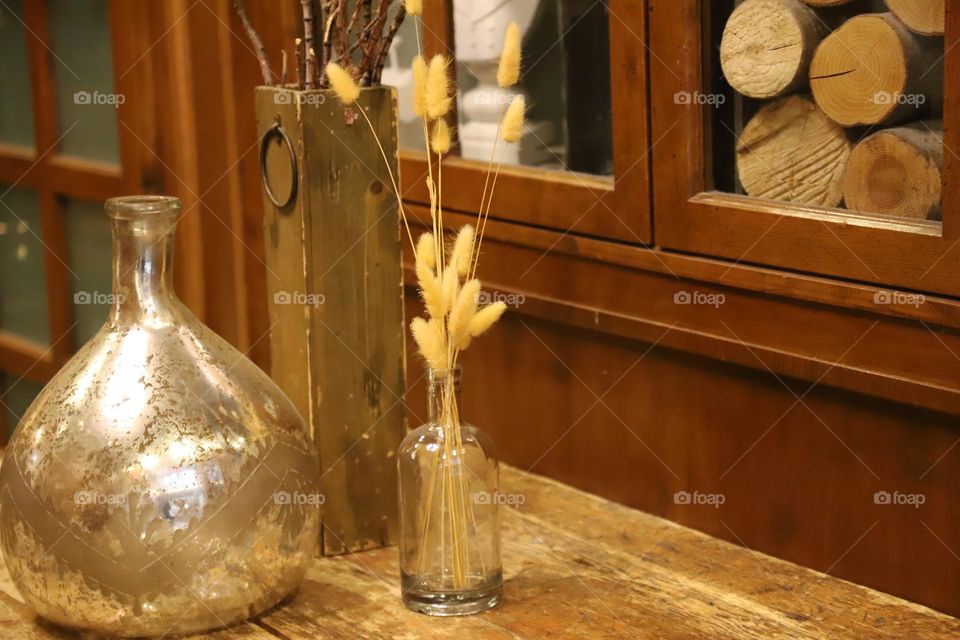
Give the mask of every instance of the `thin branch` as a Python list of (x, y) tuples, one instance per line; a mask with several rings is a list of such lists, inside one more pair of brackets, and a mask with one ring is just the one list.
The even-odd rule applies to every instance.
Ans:
[(346, 13), (347, 5), (346, 0), (337, 0), (336, 17), (335, 22), (336, 26), (334, 43), (335, 47), (335, 61), (342, 66), (346, 65), (350, 62), (346, 53), (348, 49), (349, 34), (346, 28)]
[(264, 45), (259, 35), (250, 22), (246, 10), (244, 0), (234, 0), (234, 7), (254, 48), (258, 60), (265, 85), (272, 86), (272, 74), (266, 54)]
[(302, 46), (302, 38), (295, 38), (295, 45), (296, 67), (296, 89), (301, 90), (304, 88), (303, 75), (305, 68), (305, 64)]
[(385, 25), (392, 0), (380, 0), (375, 16), (370, 20), (371, 34), (363, 43), (363, 55), (360, 62), (360, 82), (362, 86), (370, 86), (376, 62), (379, 58), (379, 44), (383, 37), (383, 26)]
[(304, 87), (308, 90), (313, 89), (316, 72), (315, 66), (316, 62), (313, 52), (314, 42), (314, 8), (311, 0), (301, 0), (304, 40), (303, 38), (304, 58), (305, 63), (304, 74)]
[(393, 42), (398, 31), (406, 16), (406, 7), (402, 3), (387, 33), (380, 43), (380, 47), (379, 56), (374, 66), (374, 72), (373, 83), (380, 84), (383, 68), (385, 63)]

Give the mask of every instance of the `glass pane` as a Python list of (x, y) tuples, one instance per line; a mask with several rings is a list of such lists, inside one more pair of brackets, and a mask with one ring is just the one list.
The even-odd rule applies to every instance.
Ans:
[(43, 387), (35, 383), (22, 379), (18, 381), (18, 376), (0, 374), (0, 409), (4, 414), (4, 421), (6, 425), (8, 438), (13, 432), (20, 419)]
[(398, 94), (399, 118), (399, 142), (402, 149), (424, 151), (425, 145), (422, 124), (413, 111), (413, 87), (411, 62), (418, 52), (415, 21), (409, 16), (403, 23), (394, 40), (387, 63), (384, 68), (381, 78), (383, 84), (396, 87)]
[(78, 348), (97, 332), (106, 320), (110, 305), (110, 296), (112, 289), (111, 257), (112, 253), (111, 233), (108, 219), (101, 204), (76, 200), (65, 200), (63, 210), (70, 259), (68, 264), (77, 277), (73, 279), (73, 290), (74, 320), (78, 323), (74, 328), (74, 343)]
[(31, 93), (24, 26), (22, 20), (23, 13), (22, 8), (23, 0), (6, 0), (0, 7), (0, 88), (0, 142), (33, 147), (34, 143), (33, 122), (31, 106)]
[[(464, 0), (454, 0), (455, 37), (458, 63), (457, 76), (460, 91), (459, 128), (462, 156), (488, 163), (501, 115), (514, 90), (527, 94), (528, 124), (519, 143), (505, 147), (503, 163), (578, 171), (601, 175), (612, 174), (611, 113), (608, 12), (606, 3), (589, 0), (563, 0), (559, 2), (540, 2), (536, 0), (509, 0), (495, 4)], [(506, 91), (497, 86), (496, 73), (506, 27), (515, 20), (523, 33), (523, 68), (519, 87)]]
[(60, 132), (66, 134), (59, 144), (63, 153), (96, 160), (119, 163), (119, 153), (117, 106), (125, 97), (115, 93), (108, 11), (108, 0), (47, 0), (52, 55), (50, 61), (55, 77)]
[(12, 332), (25, 338), (44, 344), (49, 342), (46, 291), (43, 260), (43, 245), (40, 239), (40, 214), (38, 197), (34, 191), (0, 185), (0, 193), (7, 193), (0, 198), (0, 329)]
[(916, 11), (920, 3), (877, 0), (824, 9), (798, 2), (770, 2), (766, 0), (720, 0), (705, 9), (706, 36), (720, 46), (703, 47), (712, 57), (706, 61), (707, 79), (701, 92), (676, 94), (677, 109), (702, 109), (713, 135), (707, 146), (714, 187), (718, 190), (766, 199), (868, 214), (932, 220), (941, 219), (943, 101), (944, 12)]

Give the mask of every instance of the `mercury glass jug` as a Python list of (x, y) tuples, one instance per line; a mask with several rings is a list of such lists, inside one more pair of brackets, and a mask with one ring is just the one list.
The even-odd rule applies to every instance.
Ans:
[(112, 199), (106, 205), (113, 229), (113, 301), (107, 323), (57, 374), (26, 411), (7, 449), (0, 470), (0, 541), (8, 569), (27, 604), (55, 624), (121, 637), (181, 635), (222, 627), (247, 619), (283, 600), (299, 587), (319, 535), (318, 460), (304, 425), (294, 406), (266, 374), (192, 315), (174, 294), (172, 279), (173, 236), (181, 204), (176, 198), (142, 196)]

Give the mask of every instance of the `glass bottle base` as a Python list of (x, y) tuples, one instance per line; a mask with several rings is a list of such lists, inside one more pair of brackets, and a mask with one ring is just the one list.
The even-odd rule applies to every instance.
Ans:
[(481, 583), (473, 583), (471, 587), (457, 590), (449, 589), (429, 589), (429, 579), (417, 578), (402, 572), (401, 577), (402, 599), (405, 606), (411, 611), (433, 616), (460, 616), (474, 614), (494, 608), (500, 601), (502, 596), (502, 574), (498, 572)]

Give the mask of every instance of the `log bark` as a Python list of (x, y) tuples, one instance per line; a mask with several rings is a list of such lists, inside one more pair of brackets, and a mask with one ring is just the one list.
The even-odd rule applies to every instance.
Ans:
[(836, 208), (842, 200), (844, 171), (851, 147), (844, 130), (825, 116), (809, 98), (793, 94), (762, 107), (745, 127), (737, 147), (737, 167), (740, 180), (747, 194), (755, 197)]
[(812, 9), (799, 0), (746, 0), (735, 9), (726, 23), (720, 47), (720, 60), (725, 77), (736, 91), (751, 98), (768, 99), (798, 90), (807, 84), (809, 67), (816, 47), (828, 33), (828, 28)]
[(910, 30), (921, 35), (936, 36), (942, 36), (945, 32), (945, 0), (886, 0), (886, 5), (904, 24)]
[(917, 219), (939, 219), (941, 215), (942, 192), (943, 130), (941, 121), (930, 121), (884, 130), (867, 137), (854, 148), (848, 161), (844, 187), (845, 200), (848, 208), (869, 213), (879, 213)]
[(834, 121), (846, 127), (862, 125), (894, 124), (933, 114), (936, 118), (942, 113), (943, 95), (943, 77), (942, 50), (935, 41), (920, 38), (913, 34), (891, 13), (861, 15), (850, 19), (821, 42), (814, 55), (810, 68), (810, 83), (814, 98), (821, 109)]

